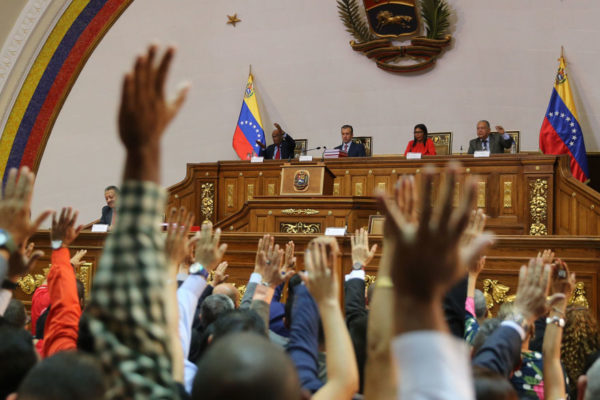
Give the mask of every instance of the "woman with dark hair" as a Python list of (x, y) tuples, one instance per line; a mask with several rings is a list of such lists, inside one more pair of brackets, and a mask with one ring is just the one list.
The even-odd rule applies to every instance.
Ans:
[(427, 137), (428, 133), (427, 128), (424, 124), (417, 124), (414, 128), (414, 139), (409, 142), (404, 153), (405, 157), (409, 152), (414, 153), (420, 153), (423, 155), (436, 155), (435, 147), (433, 141)]

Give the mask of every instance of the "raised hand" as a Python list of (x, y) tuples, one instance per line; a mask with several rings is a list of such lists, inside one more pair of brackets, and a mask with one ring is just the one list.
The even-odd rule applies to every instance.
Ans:
[(202, 223), (201, 231), (197, 234), (198, 240), (196, 243), (196, 248), (195, 261), (201, 264), (206, 269), (210, 271), (216, 268), (219, 263), (220, 263), (227, 248), (227, 244), (219, 245), (221, 231), (219, 227), (212, 233), (212, 223), (208, 222)]
[(189, 232), (194, 220), (194, 214), (182, 207), (178, 210), (172, 207), (167, 222), (167, 233), (165, 245), (165, 249), (170, 265), (177, 267), (186, 260), (189, 254), (190, 244)]
[(356, 230), (354, 235), (351, 237), (352, 259), (353, 264), (360, 264), (363, 268), (367, 266), (373, 258), (377, 249), (377, 244), (374, 244), (369, 250), (368, 236), (368, 232), (363, 228), (359, 229), (361, 230)]
[(184, 86), (177, 94), (173, 100), (168, 100), (165, 91), (165, 83), (175, 51), (174, 47), (169, 47), (158, 64), (154, 63), (157, 51), (157, 46), (151, 45), (145, 54), (137, 57), (133, 71), (129, 72), (124, 78), (122, 92), (122, 96), (118, 119), (120, 136), (123, 143), (128, 150), (142, 150), (147, 147), (154, 148), (158, 147), (162, 135), (166, 127), (178, 112), (184, 102), (189, 86)]
[[(442, 194), (438, 212), (434, 213), (431, 199), (432, 191), (433, 173), (428, 169), (423, 175), (423, 184), (420, 204), (423, 208), (417, 220), (413, 217), (407, 218), (407, 213), (398, 206), (399, 201), (385, 197), (380, 198), (386, 218), (386, 246), (389, 241), (394, 243), (394, 249), (392, 273), (397, 300), (403, 298), (425, 303), (433, 304), (438, 302), (450, 286), (460, 277), (464, 270), (463, 263), (468, 264), (478, 259), (485, 246), (489, 245), (489, 236), (481, 234), (459, 251), (459, 241), (468, 224), (475, 196), (473, 182), (468, 182), (465, 186), (464, 195), (458, 207), (453, 209), (452, 203), (455, 184), (459, 166), (454, 164), (449, 166), (447, 175), (442, 188)], [(434, 244), (436, 251), (431, 251)], [(412, 210), (410, 215), (415, 215)]]
[(567, 263), (560, 259), (556, 259), (556, 262), (552, 265), (553, 269), (552, 278), (552, 290), (553, 294), (560, 293), (564, 294), (565, 303), (571, 296), (575, 288), (575, 273), (570, 273)]
[(67, 247), (74, 241), (81, 231), (84, 225), (80, 225), (75, 227), (78, 211), (73, 211), (71, 207), (63, 208), (57, 221), (55, 212), (52, 216), (51, 239), (53, 241), (62, 241), (62, 247)]
[(554, 261), (555, 253), (550, 249), (546, 249), (541, 252), (538, 252), (537, 258), (540, 258), (543, 264), (552, 264)]
[(87, 250), (83, 249), (82, 250), (78, 250), (75, 255), (71, 257), (70, 262), (75, 269), (77, 270), (83, 262), (82, 260), (85, 255), (87, 254)]
[(225, 274), (228, 267), (228, 262), (226, 261), (222, 261), (217, 267), (214, 271), (214, 273), (211, 281), (209, 284), (214, 287), (226, 281), (229, 276), (229, 275)]
[[(528, 266), (523, 265), (520, 270), (518, 286), (514, 306), (515, 313), (520, 314), (531, 324), (539, 317), (545, 314), (547, 305), (546, 300), (549, 291), (551, 266), (542, 264), (541, 259), (530, 259)], [(559, 294), (557, 297), (565, 296)]]
[(279, 133), (283, 134), (284, 132), (280, 125), (278, 123), (274, 123), (274, 127), (279, 131)]
[(504, 128), (502, 126), (498, 125), (496, 126), (495, 127), (495, 128), (498, 133), (503, 135), (505, 132)]
[(339, 285), (337, 278), (337, 274), (333, 273), (334, 263), (338, 253), (334, 248), (330, 247), (330, 251), (328, 255), (328, 243), (322, 240), (314, 240), (310, 242), (305, 254), (304, 261), (306, 272), (300, 275), (302, 279), (313, 297), (318, 304), (326, 302), (338, 302), (337, 296)]
[(297, 259), (294, 255), (295, 249), (295, 245), (293, 241), (289, 241), (286, 245), (285, 250), (283, 263), (282, 268), (282, 272), (286, 273), (295, 269)]
[(267, 258), (267, 254), (269, 254), (273, 251), (274, 245), (274, 237), (266, 233), (259, 241), (257, 251), (255, 258), (255, 264), (254, 273), (257, 273), (264, 277), (266, 270), (265, 272)]
[(29, 171), (29, 167), (22, 167), (17, 178), (17, 169), (14, 168), (9, 171), (7, 180), (3, 191), (0, 195), (0, 229), (3, 229), (11, 235), (13, 241), (17, 247), (22, 246), (31, 235), (36, 232), (41, 224), (52, 212), (50, 210), (42, 212), (33, 223), (30, 219), (32, 194), (35, 177), (34, 173)]

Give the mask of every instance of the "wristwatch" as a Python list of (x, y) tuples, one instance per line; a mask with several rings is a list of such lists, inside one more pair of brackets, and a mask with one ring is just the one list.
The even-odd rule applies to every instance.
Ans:
[(10, 234), (6, 230), (2, 229), (0, 229), (0, 248), (4, 248), (5, 249), (10, 253), (12, 254), (13, 252), (17, 251), (17, 247), (12, 238)]
[(201, 263), (195, 262), (190, 266), (189, 270), (189, 274), (192, 275), (198, 275), (204, 277), (206, 281), (207, 280), (209, 275), (209, 273), (202, 265)]
[(63, 241), (61, 240), (51, 240), (51, 246), (53, 250), (57, 250), (61, 248), (63, 243)]
[(353, 270), (360, 270), (364, 268), (364, 265), (363, 264), (359, 262), (355, 262), (352, 266)]
[(547, 317), (546, 319), (546, 323), (547, 325), (551, 324), (555, 324), (557, 326), (561, 328), (564, 328), (565, 324), (565, 320), (564, 319), (557, 316), (552, 316), (554, 317)]

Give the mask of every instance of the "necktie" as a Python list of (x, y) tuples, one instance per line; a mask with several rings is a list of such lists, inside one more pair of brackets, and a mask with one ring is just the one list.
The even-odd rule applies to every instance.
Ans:
[(484, 139), (482, 143), (482, 148), (483, 150), (487, 150), (487, 139)]
[(348, 144), (347, 142), (344, 146), (344, 152), (346, 152), (347, 154), (348, 150)]
[(280, 155), (280, 149), (278, 145), (276, 148), (276, 151), (274, 159), (278, 159), (277, 160), (281, 158)]

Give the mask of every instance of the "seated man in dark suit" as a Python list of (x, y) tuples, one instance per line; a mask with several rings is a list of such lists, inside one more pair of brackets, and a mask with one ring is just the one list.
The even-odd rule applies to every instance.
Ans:
[(281, 126), (277, 123), (273, 123), (276, 128), (272, 133), (273, 143), (274, 144), (267, 146), (258, 140), (256, 142), (261, 148), (259, 155), (267, 159), (288, 159), (294, 157), (295, 141), (291, 136), (282, 130)]
[(468, 154), (474, 154), (475, 151), (482, 151), (489, 150), (491, 154), (503, 153), (505, 148), (510, 148), (514, 141), (505, 131), (502, 126), (496, 126), (497, 133), (490, 134), (490, 123), (486, 120), (482, 120), (477, 123), (477, 138), (470, 141), (469, 144)]
[(347, 152), (349, 157), (366, 157), (366, 151), (364, 145), (360, 143), (355, 143), (352, 141), (353, 135), (353, 127), (350, 125), (343, 125), (341, 128), (341, 134), (343, 143), (339, 146), (334, 148)]
[(117, 199), (119, 194), (119, 190), (117, 186), (112, 185), (105, 188), (104, 194), (107, 205), (102, 208), (102, 212), (101, 217), (98, 223), (108, 225), (112, 225), (116, 216), (116, 211), (115, 213)]

